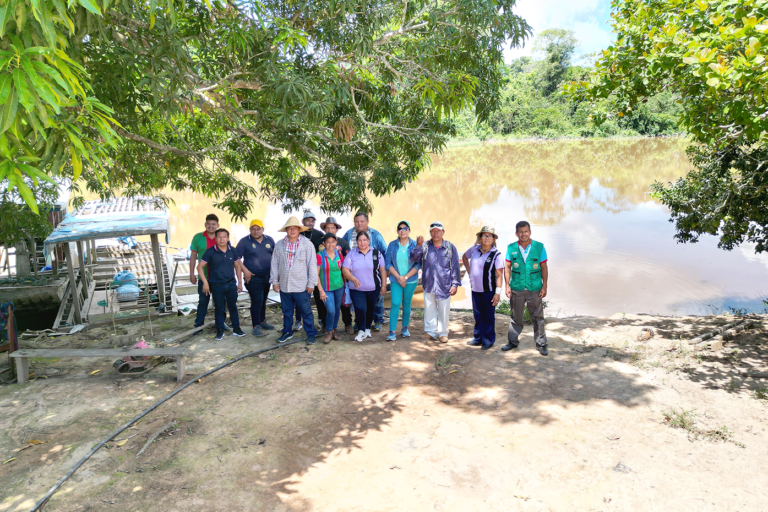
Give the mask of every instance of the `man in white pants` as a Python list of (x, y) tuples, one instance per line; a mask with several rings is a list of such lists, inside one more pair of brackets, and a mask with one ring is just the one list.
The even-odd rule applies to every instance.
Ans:
[(413, 248), (410, 258), (413, 263), (421, 259), (423, 263), (422, 278), (425, 308), (424, 319), (424, 330), (428, 338), (443, 343), (448, 343), (448, 328), (450, 304), (450, 297), (456, 294), (457, 288), (461, 286), (458, 253), (454, 245), (443, 238), (445, 231), (441, 222), (433, 222), (430, 227), (431, 238), (425, 246), (423, 236), (417, 237), (417, 245)]

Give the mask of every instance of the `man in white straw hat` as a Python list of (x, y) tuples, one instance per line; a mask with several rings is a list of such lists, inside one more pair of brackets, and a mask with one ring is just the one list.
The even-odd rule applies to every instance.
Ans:
[(304, 328), (306, 332), (308, 345), (314, 344), (317, 332), (314, 325), (314, 319), (310, 303), (310, 296), (318, 283), (318, 273), (315, 252), (312, 242), (300, 234), (309, 228), (302, 225), (296, 217), (291, 217), (279, 231), (286, 233), (286, 237), (276, 242), (271, 262), (270, 281), (275, 291), (280, 293), (284, 324), (281, 336), (278, 341), (283, 342), (290, 340), (293, 336), (293, 309), (298, 308), (301, 313)]

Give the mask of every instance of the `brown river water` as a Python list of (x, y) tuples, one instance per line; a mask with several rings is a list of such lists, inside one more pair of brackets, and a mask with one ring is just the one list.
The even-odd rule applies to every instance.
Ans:
[[(691, 168), (685, 153), (687, 141), (673, 138), (531, 142), (508, 142), (449, 148), (441, 156), (434, 156), (432, 166), (404, 190), (374, 200), (370, 226), (380, 231), (388, 242), (396, 238), (395, 227), (401, 219), (411, 222), (413, 237), (426, 233), (431, 222), (440, 221), (446, 226), (446, 238), (463, 250), (475, 242), (475, 234), (483, 224), (496, 227), (502, 251), (514, 240), (515, 222), (525, 219), (532, 223), (532, 237), (546, 244), (549, 260), (548, 316), (579, 315), (609, 315), (621, 312), (675, 315), (708, 314), (732, 307), (763, 310), (761, 298), (768, 296), (768, 256), (755, 255), (752, 247), (745, 246), (729, 252), (718, 249), (715, 237), (703, 237), (698, 244), (676, 244), (667, 209), (649, 196), (646, 188), (655, 181), (668, 182), (685, 175)], [(167, 192), (176, 201), (171, 206), (171, 247), (186, 248), (195, 233), (203, 230), (205, 214), (216, 213), (236, 240), (248, 234), (248, 221), (233, 222), (224, 212), (211, 207), (211, 199), (189, 192)], [(289, 215), (282, 212), (281, 206), (257, 201), (251, 215), (264, 221), (267, 234), (275, 237)], [(453, 306), (472, 308), (467, 280), (455, 298)], [(326, 215), (314, 200), (305, 204), (317, 215), (317, 228)], [(351, 214), (335, 215), (345, 230), (352, 226)]]

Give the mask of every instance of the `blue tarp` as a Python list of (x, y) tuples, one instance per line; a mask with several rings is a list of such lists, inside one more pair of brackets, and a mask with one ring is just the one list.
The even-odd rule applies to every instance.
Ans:
[[(166, 234), (166, 245), (170, 242), (169, 234), (170, 230), (168, 213), (167, 209), (160, 209), (149, 211), (142, 209), (144, 211), (119, 211), (99, 213), (81, 214), (74, 212), (69, 213), (44, 242), (46, 254), (50, 253), (58, 243), (71, 242), (88, 239), (99, 239), (156, 234)], [(93, 211), (100, 206), (110, 206), (109, 202), (99, 203), (89, 202), (89, 210)]]

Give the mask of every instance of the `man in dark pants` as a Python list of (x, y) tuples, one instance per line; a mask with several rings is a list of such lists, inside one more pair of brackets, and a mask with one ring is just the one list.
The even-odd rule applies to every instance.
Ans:
[(523, 320), (524, 310), (526, 305), (533, 323), (534, 339), (537, 347), (541, 355), (548, 355), (547, 341), (544, 325), (544, 311), (542, 300), (547, 294), (548, 273), (547, 254), (543, 244), (531, 239), (531, 233), (530, 224), (526, 221), (520, 221), (516, 226), (518, 241), (508, 245), (505, 264), (506, 288), (506, 296), (510, 298), (511, 314), (511, 320), (508, 333), (508, 343), (500, 350), (507, 351), (517, 348), (519, 341), (519, 336), (523, 329)]
[[(190, 274), (189, 278), (192, 285), (198, 284), (198, 289), (199, 301), (196, 313), (196, 318), (194, 326), (198, 327), (204, 324), (210, 300), (210, 296), (203, 293), (203, 285), (202, 281), (197, 279), (195, 272), (199, 258), (210, 248), (216, 244), (215, 233), (219, 226), (219, 222), (218, 217), (214, 214), (208, 214), (205, 220), (205, 231), (198, 233), (194, 236), (190, 245)], [(231, 329), (224, 323), (224, 330)], [(195, 335), (200, 334), (202, 330), (194, 332)], [(206, 277), (208, 270), (206, 267)]]
[[(215, 317), (217, 333), (215, 340), (223, 340), (224, 332), (223, 328), (227, 309), (229, 309), (233, 335), (239, 337), (245, 336), (239, 325), (238, 309), (236, 305), (238, 294), (242, 289), (242, 284), (236, 282), (235, 268), (238, 275), (242, 272), (242, 265), (235, 251), (229, 243), (229, 232), (225, 229), (221, 228), (216, 231), (216, 244), (205, 252), (198, 264), (198, 274), (203, 284), (203, 294), (212, 295), (214, 301)], [(206, 277), (204, 270), (207, 265), (210, 273)]]
[(263, 224), (261, 220), (253, 220), (250, 224), (250, 234), (238, 242), (236, 250), (238, 258), (242, 258), (243, 272), (243, 277), (240, 277), (240, 282), (244, 282), (251, 299), (251, 306), (250, 310), (253, 329), (252, 334), (259, 337), (265, 335), (261, 330), (275, 330), (274, 326), (266, 322), (266, 308), (270, 285), (269, 283), (271, 259), (275, 244), (272, 238), (264, 234)]
[[(308, 209), (303, 215), (302, 223), (307, 229), (300, 234), (309, 239), (314, 247), (315, 253), (319, 252), (324, 234), (320, 231), (314, 228), (316, 221), (315, 215)], [(319, 321), (321, 325), (321, 329), (324, 330), (324, 320), (326, 316), (326, 310), (323, 302), (319, 300), (319, 293), (316, 287), (313, 294), (318, 311)], [(293, 327), (294, 331), (302, 330), (302, 320), (300, 311), (297, 305), (295, 316), (295, 323)]]
[[(344, 324), (346, 334), (354, 335), (353, 321), (352, 318), (351, 307), (342, 304), (341, 309), (341, 317)], [(327, 234), (331, 234), (338, 235), (338, 233), (342, 228), (341, 226), (334, 217), (328, 217), (325, 222), (320, 224), (320, 228)], [(340, 250), (343, 257), (346, 257), (350, 250), (350, 246), (348, 241), (342, 238), (337, 238), (337, 250)], [(318, 302), (319, 293), (316, 287), (316, 292), (318, 295), (315, 300)], [(320, 306), (318, 306), (318, 311), (320, 314)], [(325, 310), (324, 304), (323, 309)]]

